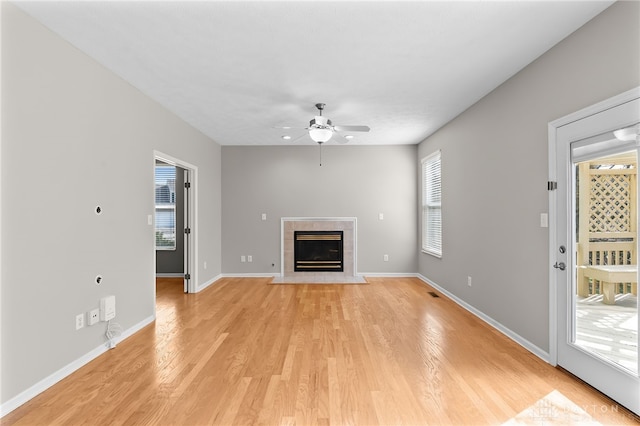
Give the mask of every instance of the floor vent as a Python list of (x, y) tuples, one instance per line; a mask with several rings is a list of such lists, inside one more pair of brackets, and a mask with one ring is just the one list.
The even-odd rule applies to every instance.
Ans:
[(437, 293), (430, 291), (429, 293), (432, 297), (436, 298), (440, 297)]

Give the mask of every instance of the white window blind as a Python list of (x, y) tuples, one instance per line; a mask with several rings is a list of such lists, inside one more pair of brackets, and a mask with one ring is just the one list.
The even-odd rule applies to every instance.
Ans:
[(441, 152), (437, 151), (422, 160), (422, 178), (423, 182), (422, 207), (422, 251), (437, 257), (442, 257), (442, 225), (441, 202)]
[(156, 165), (155, 172), (155, 224), (156, 246), (156, 250), (175, 250), (176, 246), (176, 213), (175, 209), (176, 195), (175, 191), (176, 171), (175, 166), (165, 165)]

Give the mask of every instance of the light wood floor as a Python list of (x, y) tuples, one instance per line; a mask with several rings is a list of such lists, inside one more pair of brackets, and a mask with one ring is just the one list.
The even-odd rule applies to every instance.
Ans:
[(442, 296), (434, 299), (428, 292), (434, 290), (413, 278), (372, 278), (369, 285), (268, 285), (269, 279), (253, 278), (223, 279), (199, 294), (184, 295), (180, 281), (158, 280), (157, 321), (5, 417), (1, 422), (8, 425), (149, 424), (171, 425), (236, 424), (356, 425), (503, 424), (553, 391), (559, 392), (602, 424), (638, 424), (633, 415), (598, 392), (559, 369), (555, 369)]

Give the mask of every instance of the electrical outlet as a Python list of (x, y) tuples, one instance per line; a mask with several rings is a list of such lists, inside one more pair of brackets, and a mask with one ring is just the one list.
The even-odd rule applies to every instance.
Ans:
[(91, 326), (99, 322), (99, 309), (97, 308), (92, 310), (87, 313), (87, 325)]
[(252, 255), (248, 255), (247, 257), (247, 261), (250, 262), (252, 262)]
[(84, 314), (80, 314), (76, 315), (76, 330), (78, 330), (84, 327)]
[(383, 256), (383, 260), (386, 262), (389, 261), (389, 256), (388, 254), (384, 254)]
[(472, 277), (470, 276), (468, 276), (468, 286), (471, 287), (472, 285)]
[(243, 263), (246, 262), (246, 257), (245, 255), (241, 255), (241, 260), (239, 260)]

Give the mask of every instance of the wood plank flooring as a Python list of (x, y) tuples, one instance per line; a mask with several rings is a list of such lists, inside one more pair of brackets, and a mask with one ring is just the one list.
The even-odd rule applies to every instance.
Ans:
[(416, 278), (369, 278), (369, 285), (269, 285), (270, 278), (224, 278), (199, 294), (183, 295), (181, 281), (158, 279), (157, 321), (5, 417), (2, 425), (121, 425), (254, 425), (352, 425), (503, 424), (555, 390), (603, 424), (637, 424), (637, 420), (630, 412), (560, 369), (555, 369), (453, 303), (445, 297), (432, 298), (430, 288)]

